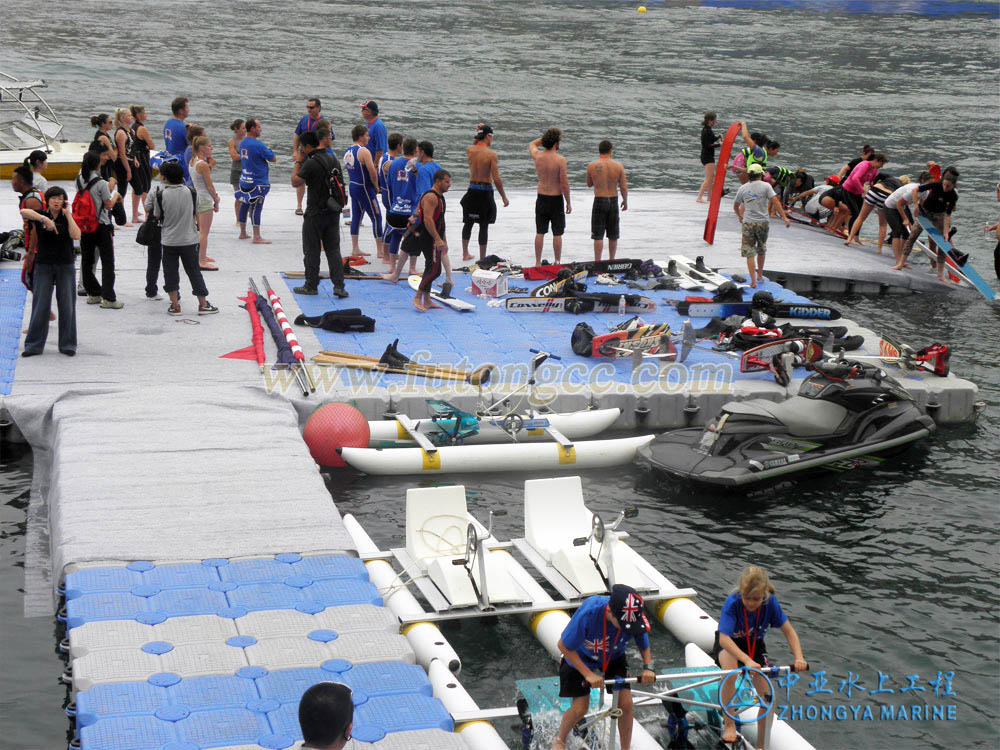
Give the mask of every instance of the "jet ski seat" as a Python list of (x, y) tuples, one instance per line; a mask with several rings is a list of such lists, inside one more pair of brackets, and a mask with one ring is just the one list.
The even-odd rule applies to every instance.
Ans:
[(849, 412), (843, 406), (826, 401), (797, 396), (793, 396), (782, 402), (778, 403), (760, 399), (729, 403), (724, 406), (724, 411), (739, 417), (758, 417), (776, 421), (786, 426), (790, 435), (801, 437), (821, 436), (835, 433)]

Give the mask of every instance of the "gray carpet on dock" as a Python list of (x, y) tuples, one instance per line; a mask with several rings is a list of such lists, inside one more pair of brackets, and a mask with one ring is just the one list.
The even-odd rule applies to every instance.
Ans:
[[(46, 573), (57, 583), (67, 565), (106, 561), (154, 560), (159, 561), (201, 560), (205, 558), (355, 550), (300, 434), (296, 412), (288, 401), (267, 395), (258, 387), (215, 388), (162, 385), (127, 389), (71, 390), (53, 399), (40, 396), (7, 399), (7, 408), (36, 451), (36, 480), (32, 495), (34, 535), (28, 560), (26, 614), (39, 616), (52, 600)], [(50, 544), (44, 545), (46, 515)], [(45, 559), (46, 545), (52, 560)]]

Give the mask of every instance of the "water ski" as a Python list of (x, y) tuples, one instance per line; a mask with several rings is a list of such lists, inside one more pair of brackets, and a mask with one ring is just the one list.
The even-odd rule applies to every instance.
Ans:
[[(717, 303), (713, 302), (695, 302), (686, 300), (676, 303), (676, 309), (679, 315), (694, 317), (719, 317), (723, 318), (735, 315), (748, 316), (752, 309), (752, 302)], [(825, 320), (836, 320), (841, 318), (840, 310), (824, 305), (784, 303), (779, 302), (774, 305), (774, 317)]]
[(953, 246), (930, 221), (925, 215), (918, 214), (915, 218), (927, 233), (931, 240), (945, 252), (945, 261), (949, 270), (972, 285), (985, 299), (996, 304), (997, 300), (996, 293), (982, 277), (967, 261), (967, 257), (959, 253)]
[(560, 271), (557, 277), (538, 286), (531, 290), (528, 296), (538, 298), (559, 296), (559, 292), (570, 282), (578, 283), (588, 276), (588, 271), (586, 269), (574, 272), (568, 270)]
[[(476, 310), (476, 305), (453, 297), (445, 297), (440, 286), (432, 287), (431, 294), (431, 298), (436, 302), (447, 306), (460, 312), (468, 312)], [(412, 275), (407, 278), (409, 285), (414, 291), (418, 290), (422, 277), (419, 275)]]
[[(505, 309), (509, 312), (521, 313), (528, 312), (569, 312), (580, 314), (588, 312), (601, 313), (613, 313), (618, 312), (619, 295), (611, 294), (583, 294), (574, 296), (541, 298), (525, 297), (516, 297), (505, 299)], [(656, 311), (656, 302), (649, 298), (632, 294), (625, 294), (625, 312), (629, 314), (641, 314)]]

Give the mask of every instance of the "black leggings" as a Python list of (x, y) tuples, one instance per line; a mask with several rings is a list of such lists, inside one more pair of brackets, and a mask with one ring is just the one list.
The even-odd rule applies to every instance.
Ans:
[(426, 293), (430, 293), (434, 280), (436, 280), (442, 271), (441, 254), (434, 246), (433, 238), (428, 235), (427, 242), (422, 248), (422, 252), (425, 262), (423, 276), (418, 288), (420, 292)]
[[(481, 247), (488, 245), (488, 236), (489, 224), (485, 221), (479, 221), (478, 243)], [(477, 220), (466, 220), (463, 225), (462, 234), (462, 241), (468, 241), (471, 237), (473, 225), (477, 223)]]

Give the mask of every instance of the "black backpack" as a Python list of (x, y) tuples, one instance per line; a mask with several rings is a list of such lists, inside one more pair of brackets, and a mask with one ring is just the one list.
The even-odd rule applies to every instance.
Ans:
[(342, 211), (347, 202), (347, 195), (345, 190), (342, 171), (340, 163), (336, 156), (330, 154), (324, 150), (317, 149), (312, 153), (316, 155), (322, 154), (328, 157), (333, 164), (327, 169), (327, 163), (321, 156), (318, 160), (327, 171), (326, 177), (327, 197), (326, 205), (328, 210), (338, 213)]

